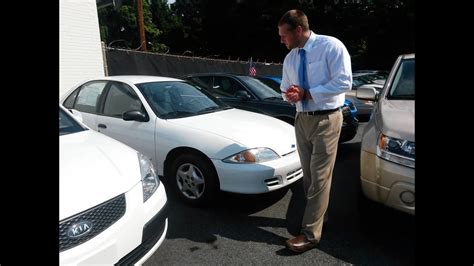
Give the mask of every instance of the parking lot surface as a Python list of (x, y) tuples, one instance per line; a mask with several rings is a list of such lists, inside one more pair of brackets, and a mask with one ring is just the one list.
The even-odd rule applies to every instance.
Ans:
[(169, 227), (165, 242), (144, 265), (233, 265), (237, 264), (280, 265), (286, 264), (297, 265), (411, 265), (415, 264), (415, 220), (413, 216), (377, 204), (360, 197), (359, 165), (360, 147), (360, 137), (366, 123), (361, 123), (358, 134), (352, 141), (340, 145), (333, 176), (329, 209), (329, 221), (324, 225), (322, 240), (318, 247), (302, 254), (295, 254), (284, 247), (285, 240), (298, 232), (303, 210), (301, 182), (294, 183), (290, 188), (263, 195), (241, 195), (221, 193), (216, 203), (207, 208), (195, 208), (184, 205), (169, 193), (170, 212), (169, 217)]

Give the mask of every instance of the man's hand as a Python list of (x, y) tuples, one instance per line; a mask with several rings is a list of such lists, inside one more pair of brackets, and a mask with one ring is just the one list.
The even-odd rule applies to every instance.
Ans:
[(295, 103), (299, 101), (303, 98), (304, 94), (304, 89), (297, 85), (292, 85), (287, 89), (286, 94), (285, 92), (286, 97), (290, 103)]

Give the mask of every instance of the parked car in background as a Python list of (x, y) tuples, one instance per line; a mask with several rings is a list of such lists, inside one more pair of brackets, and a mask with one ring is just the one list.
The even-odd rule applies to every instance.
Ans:
[[(254, 78), (256, 78), (270, 87), (276, 92), (280, 94), (281, 92), (280, 86), (281, 84), (281, 78), (279, 77), (269, 76), (271, 77), (265, 76), (257, 76)], [(357, 119), (358, 113), (357, 107), (353, 104), (353, 101), (346, 99), (345, 98), (344, 106), (348, 107), (354, 119)]]
[(374, 88), (362, 87), (357, 90), (357, 98), (375, 101), (373, 114), (362, 135), (360, 168), (362, 192), (369, 198), (393, 208), (415, 215), (415, 134), (414, 130), (415, 80), (415, 54), (399, 55), (392, 69), (383, 90), (379, 92)]
[(122, 265), (141, 264), (149, 258), (163, 242), (168, 229), (167, 208), (167, 198), (164, 186), (160, 182), (153, 165), (148, 158), (120, 142), (87, 128), (68, 111), (60, 106), (59, 111), (60, 170), (59, 213), (59, 261), (61, 265), (109, 265), (118, 264)]
[(369, 85), (374, 88), (380, 91), (382, 89), (386, 79), (388, 75), (388, 72), (376, 70), (364, 70), (360, 71), (356, 71), (353, 73), (352, 90), (346, 93), (346, 100), (350, 100), (356, 107), (358, 112), (357, 115), (357, 119), (361, 122), (367, 122), (369, 119), (373, 110), (374, 102), (369, 100), (364, 100), (356, 98), (356, 92), (361, 86), (365, 86)]
[(158, 174), (164, 176), (173, 191), (185, 202), (195, 205), (203, 205), (211, 201), (218, 190), (248, 194), (258, 194), (272, 191), (288, 186), (302, 177), (302, 171), (296, 147), (294, 128), (288, 124), (268, 116), (232, 108), (209, 94), (206, 90), (179, 79), (149, 76), (113, 76), (104, 78), (89, 80), (70, 90), (61, 100), (65, 107), (79, 111), (87, 125), (134, 148), (152, 159)]
[[(274, 117), (293, 125), (296, 112), (295, 107), (282, 99), (281, 92), (271, 88), (257, 78), (251, 76), (221, 73), (203, 73), (199, 74), (193, 74), (182, 77), (196, 85), (205, 87), (213, 95), (224, 102), (236, 108), (254, 112), (260, 113)], [(344, 106), (342, 109), (343, 115), (343, 123), (339, 142), (349, 141), (356, 135), (358, 126), (358, 121), (352, 117), (350, 106)], [(354, 110), (355, 107), (351, 106)]]

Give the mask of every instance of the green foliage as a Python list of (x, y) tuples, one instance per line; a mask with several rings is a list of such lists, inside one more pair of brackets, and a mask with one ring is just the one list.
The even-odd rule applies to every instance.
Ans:
[[(389, 69), (398, 54), (414, 52), (414, 0), (261, 0), (257, 1), (247, 0), (178, 0), (169, 7), (166, 0), (143, 0), (145, 28), (149, 51), (179, 54), (189, 51), (195, 56), (218, 57), (245, 60), (251, 57), (270, 62), (281, 62), (288, 51), (279, 41), (277, 23), (283, 13), (290, 9), (297, 8), (303, 10), (308, 16), (311, 28), (315, 33), (330, 35), (338, 38), (346, 45), (356, 67)], [(113, 45), (134, 49), (139, 47), (139, 35), (137, 27), (136, 6), (135, 1), (124, 0), (122, 5), (117, 11), (110, 7), (99, 10), (99, 18), (101, 37), (107, 43), (121, 39)]]
[[(136, 1), (123, 1), (122, 5), (118, 9), (111, 7), (103, 8), (98, 10), (101, 36), (101, 39), (109, 45), (112, 43), (114, 47), (118, 47), (130, 49), (138, 49), (140, 46), (140, 41), (137, 17)], [(147, 0), (142, 1), (143, 5), (144, 27), (148, 50), (152, 52), (165, 52), (168, 48), (164, 43), (160, 41), (160, 36), (164, 33), (154, 24), (153, 19), (152, 7)]]

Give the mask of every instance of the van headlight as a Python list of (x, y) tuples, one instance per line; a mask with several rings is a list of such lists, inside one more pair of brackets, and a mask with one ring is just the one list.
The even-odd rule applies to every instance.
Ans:
[(406, 140), (389, 137), (382, 134), (380, 134), (378, 139), (377, 148), (377, 155), (380, 157), (393, 162), (413, 168), (415, 168), (415, 142), (410, 141)]
[(140, 153), (138, 153), (138, 156), (141, 174), (142, 179), (143, 197), (143, 202), (146, 202), (153, 194), (157, 189), (160, 183), (159, 179), (157, 175), (154, 167), (152, 163), (147, 157)]
[(276, 159), (280, 158), (280, 157), (277, 153), (272, 150), (268, 148), (252, 148), (254, 149), (249, 149), (233, 155), (223, 159), (224, 162), (231, 163), (259, 163)]

